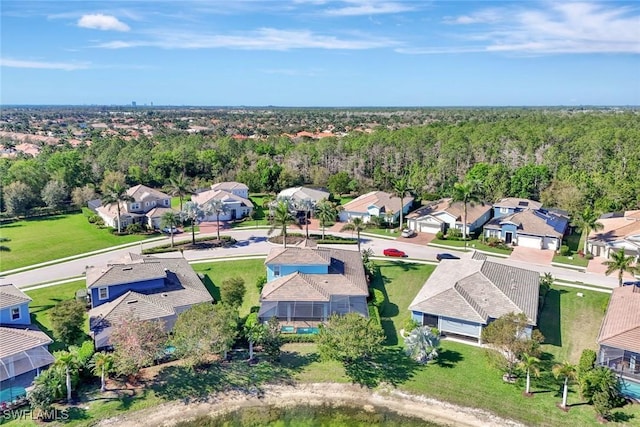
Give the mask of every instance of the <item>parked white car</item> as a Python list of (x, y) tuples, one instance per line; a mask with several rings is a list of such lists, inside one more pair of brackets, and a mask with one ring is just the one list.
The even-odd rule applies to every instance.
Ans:
[(401, 233), (401, 236), (405, 238), (409, 238), (414, 236), (416, 233), (414, 230), (410, 229), (403, 229)]

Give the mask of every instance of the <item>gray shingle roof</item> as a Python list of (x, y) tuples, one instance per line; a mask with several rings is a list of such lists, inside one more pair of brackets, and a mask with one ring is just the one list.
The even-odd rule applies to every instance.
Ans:
[(286, 248), (275, 248), (271, 250), (265, 261), (265, 265), (330, 265), (330, 250), (325, 248), (319, 248), (315, 250), (311, 250), (307, 247), (288, 247)]
[(408, 309), (436, 315), (451, 317), (485, 324), (491, 319), (496, 319), (509, 312), (523, 313), (528, 317), (529, 323), (534, 326), (537, 322), (539, 287), (539, 273), (489, 261), (472, 259), (473, 260), (443, 260), (423, 286)]
[(86, 269), (87, 288), (107, 287), (122, 284), (139, 282), (149, 280), (162, 279), (166, 277), (163, 264), (157, 262), (151, 263), (117, 264), (105, 267), (90, 267)]
[(2, 309), (22, 304), (26, 302), (30, 302), (32, 299), (19, 289), (12, 284), (2, 284), (0, 287), (0, 309)]

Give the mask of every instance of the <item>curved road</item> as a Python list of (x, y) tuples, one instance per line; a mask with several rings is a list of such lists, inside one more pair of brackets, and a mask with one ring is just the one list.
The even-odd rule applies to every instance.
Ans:
[[(25, 271), (7, 274), (0, 279), (1, 284), (11, 283), (20, 288), (26, 288), (38, 284), (56, 282), (83, 275), (87, 266), (104, 265), (108, 262), (119, 258), (130, 252), (140, 253), (143, 248), (148, 248), (169, 242), (169, 237), (151, 242), (144, 242), (123, 248), (116, 248), (99, 253)], [(190, 261), (253, 255), (266, 255), (275, 245), (267, 242), (267, 229), (238, 229), (234, 230), (225, 230), (224, 234), (232, 235), (238, 242), (232, 247), (203, 250), (184, 250), (184, 257)], [(618, 285), (616, 278), (599, 274), (581, 272), (564, 268), (517, 261), (506, 258), (490, 257), (492, 261), (503, 263), (544, 273), (550, 272), (556, 279), (573, 282), (580, 282), (601, 287), (614, 288)], [(412, 259), (435, 261), (437, 253), (442, 252), (454, 253), (464, 259), (471, 257), (471, 253), (458, 252), (453, 249), (444, 249), (400, 241), (394, 241), (368, 235), (362, 237), (362, 249), (371, 248), (375, 255), (381, 256), (384, 248), (393, 247), (404, 251)], [(178, 251), (155, 255), (161, 257), (173, 257), (180, 256)], [(333, 245), (338, 248), (356, 250), (356, 245)], [(187, 233), (177, 236), (175, 240), (189, 240), (191, 236)], [(331, 233), (350, 237), (352, 233)]]

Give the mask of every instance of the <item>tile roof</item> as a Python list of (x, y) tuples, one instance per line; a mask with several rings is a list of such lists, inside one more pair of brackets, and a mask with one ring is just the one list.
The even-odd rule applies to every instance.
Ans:
[(537, 321), (539, 290), (539, 273), (532, 271), (483, 260), (471, 259), (473, 260), (443, 260), (423, 286), (408, 308), (412, 310), (485, 324), (491, 319), (495, 319), (510, 312), (523, 313), (528, 317), (529, 324), (535, 325)]
[(130, 196), (134, 198), (137, 202), (149, 200), (164, 199), (171, 198), (168, 195), (158, 190), (148, 187), (141, 184), (136, 186), (129, 188), (126, 193)]
[[(381, 191), (373, 191), (360, 196), (347, 203), (343, 206), (344, 210), (350, 212), (367, 212), (369, 206), (375, 206), (382, 210), (383, 208), (387, 212), (393, 211), (394, 213), (400, 211), (403, 207), (401, 204), (401, 199), (389, 193)], [(411, 196), (407, 195), (404, 199), (405, 206), (413, 202), (414, 198)]]
[(517, 233), (521, 234), (537, 236), (547, 236), (561, 238), (564, 234), (569, 223), (568, 218), (543, 211), (529, 210), (526, 210), (509, 215), (493, 219), (485, 225), (485, 228), (500, 229), (504, 223), (512, 223), (517, 226)]
[(601, 345), (605, 345), (640, 353), (640, 287), (634, 286), (626, 286), (613, 289), (613, 290), (605, 316), (603, 320), (597, 341)]
[(193, 195), (191, 199), (201, 205), (203, 205), (213, 200), (220, 200), (224, 202), (231, 202), (238, 201), (248, 207), (253, 207), (253, 203), (248, 199), (236, 195), (224, 190), (209, 190)]
[(178, 215), (179, 211), (166, 207), (155, 207), (146, 213), (146, 216), (151, 218), (160, 217), (167, 212), (172, 212)]
[(510, 197), (504, 198), (492, 204), (496, 207), (501, 207), (526, 210), (527, 209), (538, 210), (542, 208), (542, 203), (533, 200), (521, 198)]
[(329, 192), (321, 189), (316, 189), (305, 187), (293, 187), (282, 190), (277, 196), (277, 199), (286, 198), (290, 198), (294, 200), (310, 200), (315, 202), (319, 202), (321, 200), (329, 198), (330, 194)]
[[(434, 215), (441, 212), (446, 212), (455, 218), (457, 222), (462, 223), (464, 212), (464, 203), (459, 201), (453, 203), (451, 198), (446, 198), (420, 208), (417, 210), (407, 215), (408, 219), (414, 218), (418, 220), (421, 218)], [(493, 207), (489, 204), (481, 203), (476, 203), (467, 205), (467, 223), (470, 224), (474, 222), (487, 213)]]
[(211, 185), (211, 189), (214, 190), (222, 190), (231, 192), (231, 190), (248, 190), (248, 186), (245, 184), (238, 182), (233, 181), (230, 181), (226, 182), (222, 182), (216, 183)]
[(271, 264), (288, 265), (330, 265), (331, 261), (330, 258), (331, 249), (323, 248), (318, 248), (314, 251), (304, 247), (292, 247), (280, 248), (272, 248), (265, 260), (265, 265)]
[(54, 341), (49, 336), (37, 328), (33, 326), (26, 328), (8, 327), (2, 326), (0, 329), (0, 358), (5, 358), (9, 356), (17, 354), (21, 352), (30, 350), (34, 348), (50, 344)]
[(621, 216), (613, 216), (598, 219), (598, 222), (603, 225), (603, 229), (597, 231), (592, 230), (589, 235), (589, 240), (604, 242), (611, 242), (636, 235), (640, 235), (640, 210), (636, 210), (634, 211), (627, 211)]
[[(266, 284), (261, 294), (261, 301), (329, 301), (332, 295), (355, 296), (368, 296), (368, 287), (360, 253), (356, 251), (328, 248), (287, 248), (287, 265), (305, 265), (298, 262), (290, 264), (290, 257), (296, 255), (301, 259), (308, 259), (312, 257), (319, 259), (328, 258), (329, 264), (328, 274), (307, 274), (296, 272), (272, 281)], [(282, 250), (272, 250), (282, 255)], [(313, 251), (318, 253), (312, 256)]]
[(19, 289), (12, 284), (2, 284), (0, 287), (0, 309), (6, 308), (32, 301), (32, 299)]

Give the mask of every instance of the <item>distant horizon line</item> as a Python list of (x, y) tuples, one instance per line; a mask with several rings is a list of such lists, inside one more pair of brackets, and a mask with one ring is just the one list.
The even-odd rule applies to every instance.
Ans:
[(368, 108), (377, 109), (454, 109), (466, 108), (468, 109), (479, 108), (583, 108), (639, 108), (640, 104), (613, 104), (609, 105), (601, 104), (589, 104), (569, 105), (565, 104), (533, 105), (460, 105), (404, 106), (400, 105), (390, 106), (363, 105), (359, 106), (297, 106), (275, 105), (208, 105), (186, 104), (139, 104), (135, 105), (127, 104), (0, 104), (0, 108), (46, 107), (112, 107), (138, 109), (143, 108), (149, 109), (156, 108), (218, 108), (229, 109), (233, 108), (262, 109), (269, 108), (292, 109), (364, 109)]

